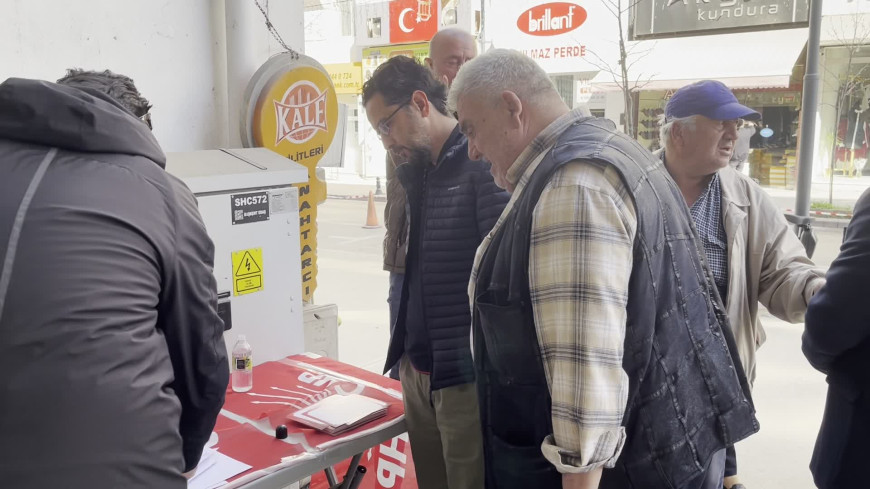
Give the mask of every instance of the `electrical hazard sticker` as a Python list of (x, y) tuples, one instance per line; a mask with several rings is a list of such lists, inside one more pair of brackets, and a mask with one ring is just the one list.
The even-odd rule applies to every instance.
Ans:
[(238, 296), (261, 291), (264, 287), (263, 276), (263, 271), (262, 248), (256, 248), (247, 250), (237, 251), (232, 253), (233, 273), (233, 283), (234, 295)]

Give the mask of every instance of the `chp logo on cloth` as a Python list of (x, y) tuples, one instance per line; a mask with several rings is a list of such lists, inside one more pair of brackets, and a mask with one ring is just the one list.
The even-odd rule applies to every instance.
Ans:
[(438, 0), (395, 0), (389, 3), (390, 31), (390, 43), (404, 43), (428, 41), (434, 36), (438, 29)]
[(554, 36), (569, 32), (581, 26), (587, 19), (587, 11), (582, 7), (576, 4), (561, 2), (553, 2), (532, 7), (521, 14), (517, 21), (518, 29), (527, 34), (537, 36)]

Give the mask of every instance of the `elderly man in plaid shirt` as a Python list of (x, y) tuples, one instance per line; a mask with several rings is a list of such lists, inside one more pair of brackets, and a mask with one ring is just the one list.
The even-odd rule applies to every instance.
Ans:
[(513, 193), (507, 207), (478, 250), (469, 286), (473, 310), (473, 346), (484, 440), (487, 488), (568, 488), (721, 489), (726, 447), (758, 431), (746, 380), (735, 352), (734, 342), (684, 201), (660, 160), (617, 130), (611, 121), (589, 117), (566, 106), (547, 75), (532, 59), (512, 50), (494, 49), (469, 62), (460, 71), (450, 91), (449, 105), (456, 109), (471, 159), (486, 159), (497, 184)]
[[(783, 216), (763, 190), (753, 181), (730, 166), (729, 162), (738, 140), (738, 131), (746, 120), (759, 120), (761, 114), (740, 104), (731, 91), (720, 81), (704, 80), (679, 89), (667, 102), (660, 130), (664, 147), (661, 157), (689, 206), (721, 299), (727, 311), (736, 340), (738, 353), (750, 383), (755, 379), (756, 351), (766, 339), (758, 317), (759, 301), (776, 317), (792, 323), (802, 322), (810, 299), (825, 283), (824, 271), (815, 266)], [(728, 448), (724, 489), (745, 489), (737, 477), (736, 455), (733, 446)]]

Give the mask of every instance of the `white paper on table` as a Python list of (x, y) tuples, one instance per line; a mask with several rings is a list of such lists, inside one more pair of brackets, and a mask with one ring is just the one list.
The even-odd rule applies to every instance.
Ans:
[(220, 453), (216, 450), (209, 448), (205, 448), (195, 475), (188, 482), (188, 489), (213, 489), (226, 484), (226, 480), (250, 469), (251, 466)]
[(378, 400), (359, 395), (334, 395), (324, 399), (313, 405), (311, 409), (306, 412), (307, 416), (314, 418), (331, 426), (339, 426), (347, 424), (353, 424), (377, 411), (383, 410), (386, 408), (385, 404)]

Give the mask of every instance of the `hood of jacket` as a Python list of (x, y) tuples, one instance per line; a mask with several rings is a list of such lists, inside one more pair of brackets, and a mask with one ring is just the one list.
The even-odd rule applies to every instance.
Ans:
[(82, 152), (95, 153), (125, 154), (144, 157), (165, 168), (165, 155), (148, 127), (114, 99), (96, 90), (74, 88), (44, 81), (15, 78), (11, 78), (0, 84), (0, 138)]

